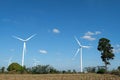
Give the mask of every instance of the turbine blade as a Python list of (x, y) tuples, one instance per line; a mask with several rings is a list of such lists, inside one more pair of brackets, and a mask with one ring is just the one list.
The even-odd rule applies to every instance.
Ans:
[(90, 48), (92, 46), (81, 46), (84, 48)]
[(33, 35), (26, 39), (27, 42), (29, 40), (36, 35), (35, 33), (34, 35)]
[(77, 38), (76, 36), (75, 39), (81, 48), (82, 45), (81, 44)]
[(16, 36), (12, 36), (15, 38), (21, 41), (26, 41)]
[(80, 50), (81, 49), (78, 49), (75, 54), (73, 58), (74, 59), (77, 55)]

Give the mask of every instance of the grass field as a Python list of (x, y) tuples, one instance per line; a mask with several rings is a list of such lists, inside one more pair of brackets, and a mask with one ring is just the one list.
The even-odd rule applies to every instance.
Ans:
[(120, 80), (120, 77), (114, 75), (104, 74), (105, 75), (97, 74), (41, 74), (37, 75), (39, 74), (34, 75), (30, 74), (0, 74), (0, 80)]

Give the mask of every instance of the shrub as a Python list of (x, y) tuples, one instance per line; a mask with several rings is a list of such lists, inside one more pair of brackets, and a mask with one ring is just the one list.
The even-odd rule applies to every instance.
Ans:
[(120, 76), (120, 71), (116, 70), (112, 70), (111, 73), (111, 74), (118, 75)]
[(99, 74), (103, 74), (107, 71), (104, 69), (100, 69), (96, 72)]
[(9, 65), (7, 69), (9, 73), (21, 73), (22, 70), (23, 72), (23, 69), (21, 65), (17, 63), (13, 63)]

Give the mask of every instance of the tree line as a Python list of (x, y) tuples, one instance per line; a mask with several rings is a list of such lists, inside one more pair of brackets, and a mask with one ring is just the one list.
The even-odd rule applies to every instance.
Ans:
[[(49, 65), (39, 65), (29, 68), (24, 67), (26, 66), (22, 67), (20, 64), (16, 63), (13, 63), (9, 65), (7, 69), (7, 72), (10, 73), (28, 73), (37, 74), (41, 74), (56, 73), (76, 73), (76, 72), (74, 69), (73, 71), (69, 70), (65, 71), (66, 70), (60, 71)], [(101, 38), (100, 40), (99, 38), (97, 50), (100, 51), (101, 55), (102, 56), (100, 56), (105, 65), (103, 66), (105, 67), (100, 68), (99, 66), (98, 68), (98, 72), (107, 72), (108, 65), (110, 65), (110, 60), (113, 60), (115, 56), (115, 54), (113, 52), (113, 48), (111, 44), (110, 45), (110, 40), (106, 38)], [(87, 67), (84, 69), (88, 72), (96, 72), (96, 71), (95, 67)], [(0, 70), (1, 73), (4, 73), (5, 71), (5, 67), (2, 67)], [(120, 67), (117, 69), (120, 70)]]
[(67, 73), (77, 73), (76, 70), (71, 70), (73, 71), (69, 70), (61, 70), (63, 71), (58, 70), (53, 67), (49, 65), (39, 65), (31, 67), (26, 68), (24, 65), (23, 68), (20, 64), (16, 63), (11, 63), (7, 68), (3, 67), (0, 69), (0, 73), (14, 74), (55, 74), (64, 73), (62, 74)]

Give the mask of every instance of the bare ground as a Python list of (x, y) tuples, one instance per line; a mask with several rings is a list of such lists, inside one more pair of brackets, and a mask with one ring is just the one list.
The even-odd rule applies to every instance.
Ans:
[(31, 74), (0, 74), (0, 80), (120, 80), (120, 77), (115, 75), (103, 74), (104, 75), (98, 74), (35, 74), (37, 75), (33, 74), (35, 75)]

